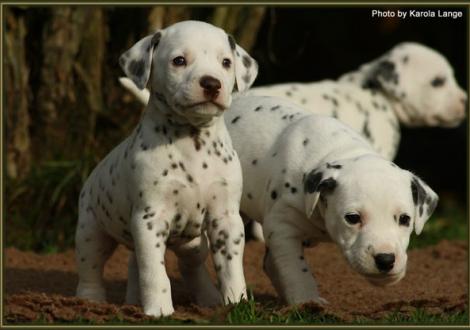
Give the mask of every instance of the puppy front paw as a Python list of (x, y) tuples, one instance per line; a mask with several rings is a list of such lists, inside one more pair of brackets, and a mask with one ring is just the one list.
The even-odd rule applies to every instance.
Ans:
[(172, 305), (170, 304), (157, 304), (159, 303), (149, 306), (144, 306), (144, 313), (147, 315), (152, 316), (158, 318), (171, 315), (174, 313), (174, 309)]

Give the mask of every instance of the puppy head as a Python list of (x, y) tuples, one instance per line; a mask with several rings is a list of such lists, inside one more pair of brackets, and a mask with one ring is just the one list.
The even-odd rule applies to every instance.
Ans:
[(231, 105), (231, 94), (235, 87), (240, 91), (244, 91), (250, 87), (257, 75), (258, 67), (256, 61), (252, 58), (229, 36), (221, 29), (207, 23), (196, 21), (184, 21), (170, 26), (140, 40), (120, 57), (120, 64), (127, 76), (141, 89), (145, 87), (150, 79), (151, 98), (155, 98), (177, 113), (186, 117), (209, 118), (220, 114)]
[(306, 198), (305, 202), (307, 216), (310, 217), (316, 206), (324, 219), (327, 230), (333, 241), (337, 243), (351, 266), (375, 285), (387, 285), (396, 283), (405, 275), (406, 269), (409, 238), (414, 228), (416, 234), (420, 234), (425, 223), (429, 218), (437, 205), (438, 197), (423, 181), (409, 172), (401, 169), (392, 163), (376, 156), (367, 156), (325, 164), (307, 174), (304, 182)]
[(378, 60), (366, 65), (362, 69), (367, 73), (363, 86), (367, 88), (378, 89), (400, 102), (403, 107), (397, 109), (397, 114), (401, 122), (408, 126), (431, 126), (454, 127), (460, 124), (465, 117), (467, 94), (459, 87), (450, 64), (441, 54), (428, 47), (416, 43), (406, 42), (398, 45)]

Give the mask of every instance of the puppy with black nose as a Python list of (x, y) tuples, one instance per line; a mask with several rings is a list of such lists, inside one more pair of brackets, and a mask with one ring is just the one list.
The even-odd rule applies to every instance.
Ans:
[[(82, 189), (79, 202), (79, 217), (76, 235), (76, 254), (79, 277), (77, 292), (79, 297), (101, 301), (106, 298), (102, 276), (104, 264), (119, 242), (133, 250), (129, 263), (129, 279), (125, 302), (135, 304), (141, 302), (145, 313), (157, 317), (173, 314), (170, 282), (166, 272), (164, 259), (166, 247), (171, 248), (179, 258), (179, 267), (186, 285), (200, 305), (235, 302), (247, 296), (242, 264), (244, 241), (244, 228), (239, 214), (242, 180), (240, 164), (224, 122), (223, 115), (232, 102), (232, 90), (244, 91), (251, 85), (257, 74), (257, 63), (222, 30), (206, 23), (186, 20), (142, 39), (120, 57), (120, 63), (125, 73), (140, 90), (150, 83), (150, 100), (139, 123), (127, 139), (110, 152), (93, 171)], [(208, 253), (209, 242), (220, 286), (220, 293), (211, 281), (204, 264)]]
[(413, 229), (419, 235), (439, 201), (436, 193), (418, 177), (379, 155), (367, 141), (351, 128), (331, 117), (313, 114), (287, 101), (272, 97), (245, 96), (235, 99), (225, 120), (242, 165), (244, 182), (241, 209), (247, 216), (261, 223), (267, 249), (264, 261), (264, 267), (278, 293), (291, 305), (310, 301), (323, 302), (309, 267), (304, 257), (304, 248), (323, 241), (332, 241), (336, 243), (352, 268), (376, 285), (389, 285), (398, 282), (406, 273), (408, 242)]

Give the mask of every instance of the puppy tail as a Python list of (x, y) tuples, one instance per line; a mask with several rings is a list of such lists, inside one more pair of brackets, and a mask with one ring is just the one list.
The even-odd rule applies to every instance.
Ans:
[(147, 105), (148, 101), (149, 101), (150, 93), (148, 89), (147, 88), (141, 89), (143, 90), (139, 89), (131, 79), (124, 77), (120, 77), (119, 80), (120, 84), (135, 96), (142, 104)]

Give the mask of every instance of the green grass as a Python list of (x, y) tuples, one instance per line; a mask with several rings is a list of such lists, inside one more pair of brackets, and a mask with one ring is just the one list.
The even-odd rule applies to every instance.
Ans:
[(258, 303), (251, 299), (241, 302), (233, 307), (226, 317), (226, 323), (231, 324), (268, 324), (291, 325), (324, 324), (351, 324), (349, 325), (368, 324), (374, 325), (385, 324), (450, 324), (455, 325), (464, 324), (468, 324), (468, 311), (462, 312), (458, 312), (442, 315), (434, 315), (427, 312), (423, 309), (417, 309), (414, 312), (407, 314), (396, 311), (391, 313), (383, 319), (375, 320), (357, 317), (354, 321), (346, 322), (341, 320), (337, 317), (302, 308), (294, 308), (285, 313), (275, 307)]
[(423, 247), (435, 244), (442, 240), (468, 240), (468, 226), (466, 210), (461, 206), (457, 205), (454, 199), (450, 198), (447, 198), (440, 201), (439, 207), (425, 225), (422, 233), (418, 236), (413, 234), (410, 239), (410, 249)]
[(14, 246), (23, 250), (32, 250), (43, 253), (56, 253), (72, 246), (78, 211), (78, 195), (85, 180), (96, 160), (85, 156), (79, 160), (69, 160), (46, 162), (35, 166), (28, 177), (20, 181), (7, 180), (6, 207), (6, 242), (7, 246)]

